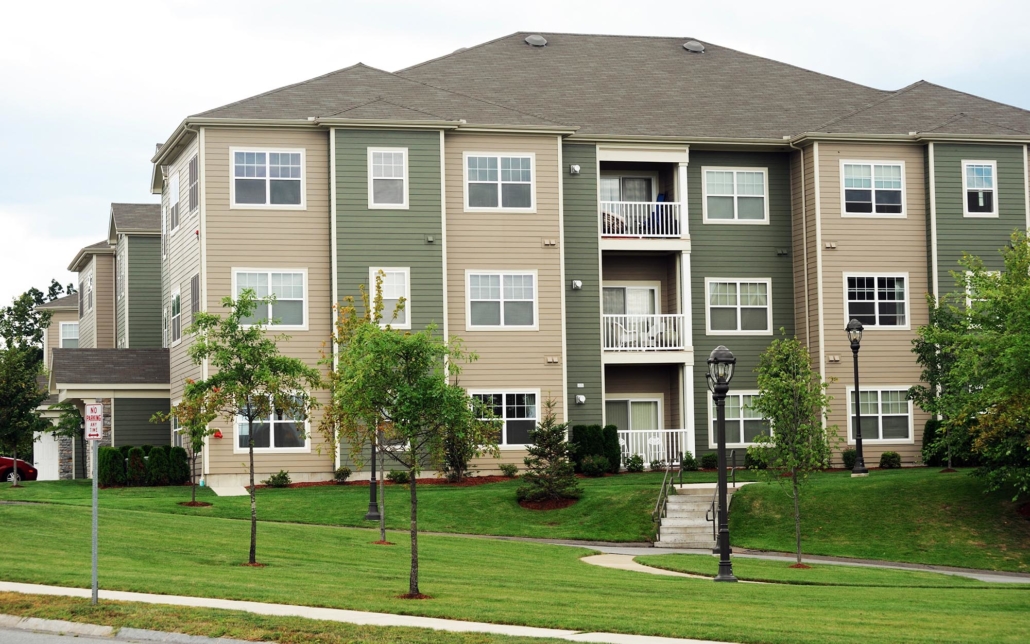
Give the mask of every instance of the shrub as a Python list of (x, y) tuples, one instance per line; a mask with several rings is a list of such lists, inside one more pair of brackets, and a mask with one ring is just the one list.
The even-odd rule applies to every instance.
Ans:
[(276, 488), (287, 488), (291, 483), (291, 479), (287, 471), (281, 469), (278, 473), (270, 475), (263, 483), (269, 487)]
[(612, 473), (619, 473), (620, 465), (622, 458), (622, 449), (619, 443), (618, 430), (615, 425), (607, 425), (602, 430), (602, 441), (603, 451), (602, 455), (609, 461), (610, 466), (609, 471)]
[(345, 466), (341, 466), (334, 471), (334, 480), (337, 484), (341, 484), (347, 481), (347, 480), (353, 472), (349, 468)]
[(125, 461), (120, 450), (116, 448), (101, 446), (98, 452), (98, 484), (106, 487), (110, 486), (123, 485), (125, 482)]
[(610, 470), (610, 464), (607, 458), (603, 456), (591, 455), (583, 459), (581, 463), (582, 472), (586, 475), (592, 477), (601, 477)]
[(686, 451), (682, 454), (680, 467), (682, 471), (697, 471), (699, 468), (699, 464), (697, 460), (690, 451)]
[(153, 448), (146, 460), (146, 470), (147, 484), (151, 486), (165, 486), (169, 484), (170, 480), (170, 464), (169, 459), (165, 450), (158, 448)]
[(744, 461), (744, 466), (746, 469), (757, 470), (766, 470), (768, 465), (763, 456), (764, 451), (761, 447), (753, 446), (746, 451)]
[(153, 450), (154, 446), (150, 445), (142, 445), (141, 448), (143, 450), (145, 458), (150, 456), (150, 452)]
[(141, 447), (132, 447), (128, 452), (126, 468), (126, 484), (130, 486), (144, 486), (147, 482), (147, 466), (144, 452)]
[(516, 490), (516, 500), (533, 502), (547, 500), (578, 499), (582, 494), (582, 490), (575, 476), (574, 466), (570, 459), (574, 457), (576, 450), (576, 445), (570, 445), (566, 438), (568, 423), (558, 423), (554, 408), (556, 403), (551, 398), (544, 402), (544, 413), (536, 428), (530, 431), (530, 439), (532, 443), (527, 449), (529, 455), (525, 457), (526, 473), (521, 477), (522, 482)]
[(880, 469), (896, 469), (901, 467), (901, 457), (897, 452), (891, 451), (886, 451), (881, 454), (879, 465)]
[(844, 468), (848, 470), (853, 470), (857, 459), (857, 451), (853, 448), (849, 448), (842, 451), (842, 457), (844, 464)]
[(517, 476), (518, 470), (518, 466), (513, 463), (503, 463), (498, 466), (503, 475), (510, 478)]
[(625, 466), (628, 472), (640, 473), (644, 471), (644, 462), (642, 456), (635, 454), (626, 458)]
[(165, 445), (159, 445), (154, 448), (165, 452), (165, 454), (170, 460), (171, 456), (171, 452), (172, 446), (169, 444)]
[(170, 465), (170, 483), (174, 485), (182, 485), (190, 482), (191, 476), (189, 460), (187, 451), (182, 447), (171, 447), (169, 451), (170, 455), (169, 459)]
[(655, 459), (650, 462), (649, 467), (651, 471), (656, 471), (664, 469), (664, 462), (659, 459)]
[(578, 425), (571, 428), (569, 442), (575, 450), (571, 457), (576, 472), (582, 472), (582, 460), (588, 456), (597, 455), (603, 455), (604, 451), (603, 446), (602, 429), (601, 425)]
[(390, 481), (396, 484), (405, 484), (409, 483), (409, 473), (405, 470), (394, 470), (387, 473), (386, 478)]
[(701, 469), (718, 469), (718, 456), (716, 452), (710, 452), (703, 455), (700, 460)]
[[(948, 436), (942, 429), (942, 422), (936, 419), (929, 419), (924, 426), (923, 443), (921, 451), (922, 462), (928, 466), (939, 467), (948, 466)], [(955, 433), (951, 438), (951, 454), (952, 466), (974, 466), (979, 465), (979, 460), (972, 450), (972, 439), (967, 429), (963, 427), (955, 427), (950, 430)]]
[(128, 459), (129, 453), (133, 446), (129, 445), (124, 445), (118, 448), (117, 448), (121, 453), (124, 459)]

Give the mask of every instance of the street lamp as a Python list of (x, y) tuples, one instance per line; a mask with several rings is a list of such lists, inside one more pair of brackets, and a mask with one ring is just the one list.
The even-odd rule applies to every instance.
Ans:
[(855, 413), (856, 458), (852, 473), (852, 477), (868, 476), (868, 471), (864, 463), (861, 427), (861, 415), (858, 355), (864, 327), (860, 321), (852, 318), (845, 328), (853, 354), (855, 399), (854, 397)]
[(724, 346), (720, 345), (713, 350), (707, 362), (709, 368), (706, 379), (716, 405), (717, 419), (718, 490), (718, 519), (719, 523), (718, 534), (718, 546), (720, 554), (719, 572), (714, 581), (729, 582), (736, 582), (737, 578), (733, 575), (730, 553), (728, 522), (727, 493), (725, 409), (725, 400), (733, 374), (736, 360), (732, 352)]

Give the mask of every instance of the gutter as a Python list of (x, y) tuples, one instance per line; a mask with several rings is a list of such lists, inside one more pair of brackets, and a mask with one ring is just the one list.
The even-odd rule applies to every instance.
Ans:
[(821, 141), (864, 142), (887, 142), (921, 144), (936, 141), (946, 141), (980, 143), (1022, 144), (1030, 142), (1030, 135), (1010, 135), (977, 136), (956, 134), (926, 133), (913, 132), (906, 135), (894, 134), (867, 134), (807, 132), (788, 138), (791, 146), (798, 143)]

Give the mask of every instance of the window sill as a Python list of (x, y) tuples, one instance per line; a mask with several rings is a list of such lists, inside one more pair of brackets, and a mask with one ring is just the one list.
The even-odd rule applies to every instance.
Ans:
[(768, 218), (761, 220), (748, 220), (732, 219), (734, 220), (726, 219), (727, 220), (719, 219), (710, 219), (706, 217), (701, 222), (706, 225), (708, 224), (715, 225), (769, 225), (770, 223)]
[(964, 212), (963, 215), (964, 218), (998, 218), (1000, 217), (999, 213), (972, 213)]
[[(310, 454), (312, 451), (310, 447), (298, 448), (261, 448), (255, 447), (254, 450), (255, 455), (268, 454)], [(249, 454), (249, 448), (241, 448), (234, 445), (233, 454)]]
[(850, 213), (845, 211), (841, 213), (841, 218), (873, 219), (907, 219), (907, 212), (897, 213)]
[(306, 203), (296, 204), (240, 204), (230, 203), (230, 210), (268, 210), (272, 211), (281, 210), (307, 210)]
[[(914, 439), (869, 439), (863, 438), (863, 445), (914, 445)], [(847, 443), (848, 445), (853, 446), (857, 444), (854, 439), (849, 439)]]
[(368, 203), (368, 210), (409, 210), (409, 204), (406, 203), (402, 204), (378, 204)]
[(526, 332), (532, 332), (539, 331), (539, 325), (527, 326), (480, 326), (466, 325), (466, 331), (472, 332), (474, 331), (497, 332), (517, 332), (521, 331)]
[(528, 448), (529, 444), (505, 444), (503, 445), (498, 445), (498, 449), (502, 451), (524, 451)]
[[(310, 327), (306, 324), (302, 325), (280, 325), (266, 324), (262, 326), (265, 331), (308, 331)], [(245, 330), (252, 328), (255, 325), (247, 325), (241, 324), (240, 327)]]
[(748, 336), (757, 337), (774, 335), (774, 333), (771, 329), (764, 331), (730, 331), (706, 329), (706, 336)]
[(469, 213), (508, 213), (531, 214), (535, 214), (537, 210), (536, 206), (528, 208), (505, 208), (501, 207), (497, 208), (486, 208), (465, 206), (464, 212)]

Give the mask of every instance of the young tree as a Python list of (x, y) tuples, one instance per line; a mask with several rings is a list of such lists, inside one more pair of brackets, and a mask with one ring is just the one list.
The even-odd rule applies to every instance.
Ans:
[[(0, 308), (0, 338), (5, 346), (33, 347), (32, 358), (40, 363), (43, 358), (43, 333), (50, 323), (53, 311), (45, 310), (36, 310), (38, 306), (58, 298), (65, 294), (65, 288), (53, 279), (46, 294), (34, 287), (13, 299), (12, 304), (6, 307)], [(67, 295), (75, 292), (73, 285), (69, 284), (67, 288)]]
[(198, 312), (186, 332), (195, 336), (188, 352), (195, 363), (200, 364), (207, 359), (214, 374), (205, 380), (198, 381), (187, 387), (187, 395), (195, 400), (203, 399), (201, 405), (205, 414), (213, 412), (235, 425), (238, 418), (247, 421), (251, 517), (249, 564), (256, 564), (257, 513), (256, 506), (254, 459), (254, 421), (268, 418), (273, 412), (284, 418), (305, 418), (314, 403), (308, 391), (319, 387), (321, 379), (317, 370), (308, 366), (301, 360), (281, 355), (278, 344), (289, 339), (286, 335), (268, 336), (262, 319), (250, 324), (258, 304), (272, 302), (272, 298), (257, 300), (253, 291), (245, 289), (236, 301), (229, 297), (222, 299), (222, 306), (231, 310), (225, 318), (214, 314)]
[(549, 398), (544, 401), (542, 418), (535, 429), (530, 432), (531, 445), (527, 447), (528, 455), (524, 460), (527, 470), (522, 478), (522, 482), (515, 492), (518, 500), (531, 502), (551, 500), (578, 499), (582, 494), (582, 490), (575, 475), (572, 457), (576, 448), (567, 441), (568, 423), (558, 423), (555, 408), (556, 402)]
[[(35, 432), (49, 428), (50, 424), (39, 415), (38, 407), (44, 403), (50, 394), (39, 386), (37, 379), (40, 370), (40, 366), (36, 359), (34, 347), (14, 345), (0, 351), (0, 449), (12, 454), (16, 463), (19, 450), (24, 454), (31, 446)], [(17, 487), (19, 476), (16, 465), (12, 471), (12, 485)]]
[(794, 508), (796, 547), (796, 566), (802, 564), (800, 493), (810, 473), (828, 466), (833, 446), (839, 441), (836, 426), (824, 426), (824, 421), (829, 412), (828, 404), (833, 399), (825, 392), (828, 386), (813, 369), (807, 348), (795, 338), (776, 338), (761, 356), (756, 370), (759, 395), (753, 399), (753, 408), (771, 424), (772, 436), (763, 435), (756, 438), (756, 445), (748, 449), (752, 459), (767, 466), (767, 472), (781, 483), (789, 482)]
[(180, 403), (172, 407), (168, 413), (155, 412), (150, 422), (165, 423), (174, 418), (178, 422), (180, 436), (184, 438), (187, 446), (190, 463), (191, 503), (196, 505), (197, 471), (197, 461), (205, 445), (206, 439), (218, 430), (209, 426), (219, 415), (219, 391), (215, 388), (209, 389), (197, 386), (198, 382), (187, 378), (183, 400)]

